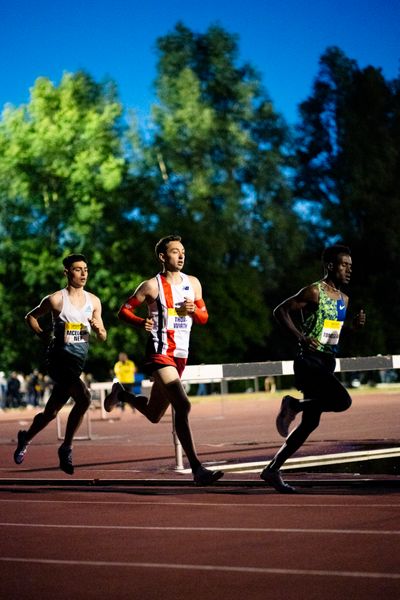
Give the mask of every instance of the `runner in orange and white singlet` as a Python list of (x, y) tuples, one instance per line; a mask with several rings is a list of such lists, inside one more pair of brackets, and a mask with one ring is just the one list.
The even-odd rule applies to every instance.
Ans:
[[(180, 236), (171, 235), (161, 239), (156, 245), (155, 253), (162, 266), (162, 272), (140, 284), (134, 293), (121, 307), (118, 314), (120, 319), (132, 326), (145, 329), (149, 334), (146, 350), (145, 370), (154, 380), (150, 398), (129, 393), (118, 383), (114, 383), (111, 393), (106, 397), (104, 404), (105, 410), (109, 412), (122, 401), (136, 409), (154, 423), (159, 422), (170, 404), (174, 410), (176, 433), (191, 466), (195, 483), (201, 485), (208, 485), (218, 480), (224, 474), (220, 471), (212, 471), (203, 467), (196, 453), (189, 423), (190, 402), (180, 380), (187, 361), (192, 323), (205, 324), (209, 318), (202, 294), (200, 281), (195, 277), (182, 273), (185, 259), (185, 252)], [(144, 319), (135, 314), (136, 309), (143, 303), (147, 304), (148, 316)]]
[[(188, 355), (190, 334), (194, 317), (187, 309), (185, 303), (188, 299), (193, 302), (195, 301), (195, 291), (189, 276), (180, 273), (181, 280), (177, 283), (170, 283), (164, 273), (160, 273), (156, 277), (158, 289), (158, 298), (148, 305), (149, 317), (154, 321), (147, 347), (147, 353), (149, 367), (154, 363), (176, 366), (180, 376), (182, 374)], [(199, 306), (203, 303), (197, 299)]]

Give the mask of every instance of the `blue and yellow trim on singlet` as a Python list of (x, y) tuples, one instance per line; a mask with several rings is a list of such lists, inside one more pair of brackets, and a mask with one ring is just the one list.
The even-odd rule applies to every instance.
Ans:
[(319, 304), (317, 310), (305, 319), (303, 325), (303, 335), (317, 339), (319, 343), (318, 351), (333, 354), (337, 353), (338, 344), (342, 327), (346, 316), (346, 306), (342, 294), (339, 299), (333, 299), (329, 297), (324, 288), (320, 280), (314, 284), (318, 287), (319, 293)]

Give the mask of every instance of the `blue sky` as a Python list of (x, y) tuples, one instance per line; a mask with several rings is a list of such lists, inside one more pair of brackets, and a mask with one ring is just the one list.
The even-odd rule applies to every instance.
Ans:
[(239, 34), (240, 61), (249, 61), (261, 74), (263, 83), (277, 110), (292, 124), (297, 119), (297, 105), (310, 94), (313, 79), (317, 74), (319, 58), (328, 46), (337, 45), (362, 68), (368, 65), (382, 68), (384, 76), (389, 79), (399, 76), (400, 56), (400, 0), (169, 0), (96, 0), (51, 0), (2, 0), (0, 23), (0, 110), (7, 102), (16, 106), (29, 101), (29, 90), (39, 76), (48, 77), (57, 85), (63, 73), (86, 69), (97, 81), (109, 76), (117, 82), (121, 101), (126, 108), (136, 109), (143, 120), (149, 113), (149, 107), (154, 98), (152, 85), (156, 75), (155, 40), (171, 31), (179, 19), (195, 32), (204, 32), (211, 23), (219, 23), (229, 32)]

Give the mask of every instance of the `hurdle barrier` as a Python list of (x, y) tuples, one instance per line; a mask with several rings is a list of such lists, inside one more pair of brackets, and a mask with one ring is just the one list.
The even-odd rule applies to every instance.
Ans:
[[(211, 364), (187, 365), (181, 379), (183, 384), (215, 383), (220, 385), (220, 391), (221, 395), (228, 393), (228, 382), (236, 380), (253, 380), (255, 391), (259, 391), (258, 378), (272, 376), (285, 376), (294, 374), (293, 361), (289, 361), (276, 361), (241, 363)], [(377, 355), (377, 356), (343, 358), (337, 358), (335, 372), (350, 372), (400, 369), (400, 355)], [(104, 400), (106, 392), (110, 391), (113, 381), (92, 383), (89, 389), (100, 393), (101, 419), (109, 418), (104, 409)], [(174, 414), (172, 410), (173, 440), (175, 451), (175, 469), (179, 471), (184, 470), (182, 448), (175, 431)], [(146, 396), (150, 396), (152, 384), (151, 380), (145, 378), (141, 383), (141, 393)], [(87, 437), (74, 439), (91, 439), (90, 410), (86, 412), (87, 426)], [(58, 436), (61, 435), (58, 415), (57, 417)]]
[[(276, 361), (244, 363), (211, 364), (187, 365), (183, 373), (181, 380), (183, 384), (216, 383), (220, 385), (221, 394), (228, 394), (228, 382), (235, 380), (253, 380), (255, 385), (255, 391), (259, 391), (258, 378), (270, 376), (282, 376), (294, 374), (292, 359), (291, 361)], [(343, 372), (400, 369), (400, 355), (385, 356), (378, 355), (367, 357), (337, 358), (335, 372)], [(180, 471), (184, 469), (182, 447), (176, 435), (173, 418), (173, 441), (175, 449), (175, 470)], [(142, 380), (142, 391), (143, 395), (149, 396), (152, 384), (150, 380)]]

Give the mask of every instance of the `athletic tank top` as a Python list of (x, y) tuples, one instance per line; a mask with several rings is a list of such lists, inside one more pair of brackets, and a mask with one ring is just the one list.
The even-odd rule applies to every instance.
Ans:
[(72, 304), (67, 289), (61, 289), (63, 302), (61, 312), (55, 320), (53, 327), (54, 335), (53, 348), (56, 350), (62, 350), (84, 362), (87, 356), (89, 347), (89, 337), (91, 329), (89, 321), (93, 313), (93, 305), (89, 294), (84, 290), (85, 303), (82, 307), (78, 307)]
[(328, 296), (321, 282), (315, 283), (319, 290), (319, 304), (317, 310), (306, 318), (303, 323), (303, 334), (308, 337), (312, 337), (318, 340), (319, 344), (318, 350), (327, 353), (336, 353), (337, 351), (340, 334), (346, 314), (346, 308), (342, 293), (339, 299), (333, 299)]
[(177, 284), (169, 284), (164, 274), (159, 274), (156, 276), (159, 293), (157, 299), (148, 306), (149, 315), (153, 320), (153, 327), (151, 333), (151, 337), (154, 353), (172, 357), (187, 358), (188, 353), (190, 333), (192, 325), (192, 317), (187, 314), (185, 308), (182, 308), (185, 298), (194, 300), (194, 291), (188, 276), (181, 273), (181, 281)]

